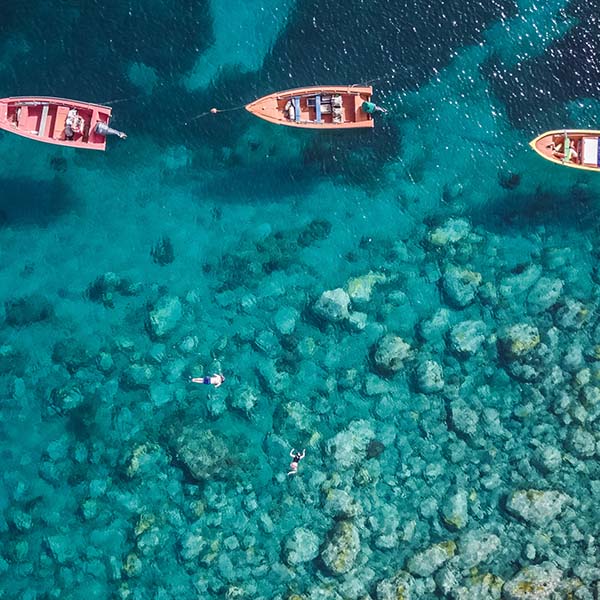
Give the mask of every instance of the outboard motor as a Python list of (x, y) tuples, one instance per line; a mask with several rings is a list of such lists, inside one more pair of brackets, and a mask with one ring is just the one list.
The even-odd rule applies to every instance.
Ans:
[(107, 123), (99, 121), (96, 125), (95, 129), (95, 133), (104, 136), (115, 135), (124, 140), (127, 136), (125, 133), (110, 127), (109, 127)]

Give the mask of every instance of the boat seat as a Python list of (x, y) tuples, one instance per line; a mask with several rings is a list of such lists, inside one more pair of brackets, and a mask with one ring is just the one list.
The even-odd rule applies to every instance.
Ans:
[(37, 134), (39, 136), (44, 136), (45, 134), (46, 125), (49, 111), (49, 106), (48, 104), (44, 104), (41, 115), (39, 128)]
[(582, 150), (583, 146), (582, 141), (583, 140), (580, 139), (572, 141), (572, 147), (575, 151), (576, 152), (576, 156), (574, 160), (575, 163), (580, 164), (582, 160), (581, 155)]
[(292, 99), (295, 115), (295, 120), (296, 122), (300, 122), (301, 118), (300, 109), (300, 100), (299, 96), (294, 96)]
[(584, 137), (582, 140), (581, 163), (588, 166), (600, 166), (600, 146), (598, 137)]
[(316, 113), (315, 120), (318, 124), (322, 122), (321, 113), (321, 96), (316, 94), (315, 99), (315, 107)]
[(54, 130), (52, 136), (55, 139), (64, 139), (64, 135), (66, 120), (68, 115), (69, 109), (67, 106), (58, 106), (54, 123)]

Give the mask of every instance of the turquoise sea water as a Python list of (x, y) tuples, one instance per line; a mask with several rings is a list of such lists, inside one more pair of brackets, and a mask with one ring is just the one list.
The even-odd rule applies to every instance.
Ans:
[[(600, 177), (554, 166), (535, 156), (526, 143), (539, 132), (564, 127), (598, 128), (598, 21), (594, 2), (519, 2), (287, 1), (114, 1), (9, 3), (0, 20), (0, 87), (2, 96), (43, 94), (112, 103), (114, 125), (130, 134), (126, 141), (110, 140), (105, 154), (51, 147), (4, 133), (0, 136), (0, 428), (0, 597), (14, 599), (171, 599), (333, 600), (598, 598), (600, 341), (597, 259)], [(324, 134), (273, 127), (240, 110), (192, 119), (213, 107), (232, 108), (277, 89), (322, 83), (358, 83), (373, 80), (376, 101), (390, 110), (371, 131)], [(219, 372), (227, 377), (219, 390), (189, 383), (188, 378)], [(307, 449), (296, 476), (287, 477), (290, 449)]]

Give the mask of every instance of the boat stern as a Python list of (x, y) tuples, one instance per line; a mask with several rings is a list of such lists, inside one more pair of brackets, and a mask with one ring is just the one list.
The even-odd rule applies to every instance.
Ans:
[(0, 123), (4, 123), (8, 122), (8, 116), (9, 104), (7, 100), (5, 99), (0, 99)]

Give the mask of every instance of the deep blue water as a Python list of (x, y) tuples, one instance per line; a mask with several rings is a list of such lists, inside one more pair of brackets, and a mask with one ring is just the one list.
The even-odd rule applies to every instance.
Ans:
[[(13, 599), (126, 599), (381, 600), (434, 597), (464, 599), (535, 598), (593, 598), (597, 586), (599, 373), (597, 175), (555, 167), (534, 155), (527, 142), (541, 131), (569, 126), (596, 127), (600, 116), (597, 52), (598, 23), (593, 2), (523, 2), (281, 1), (214, 3), (194, 0), (8, 3), (0, 21), (0, 95), (51, 95), (110, 103), (115, 126), (129, 133), (127, 141), (109, 140), (107, 153), (76, 152), (2, 134), (0, 178), (0, 450), (3, 466), (0, 493), (0, 597)], [(289, 131), (252, 118), (241, 105), (278, 88), (339, 82), (373, 84), (377, 101), (389, 110), (372, 131), (328, 133)], [(189, 378), (220, 372), (227, 378), (219, 389), (191, 384)], [(297, 475), (287, 477), (290, 449), (307, 449)], [(212, 106), (232, 111), (204, 115)]]

